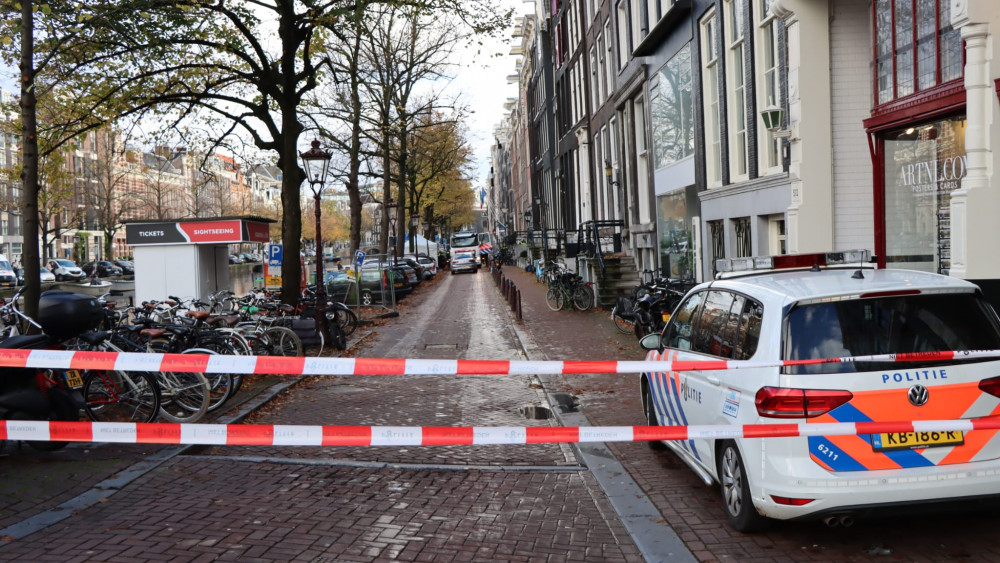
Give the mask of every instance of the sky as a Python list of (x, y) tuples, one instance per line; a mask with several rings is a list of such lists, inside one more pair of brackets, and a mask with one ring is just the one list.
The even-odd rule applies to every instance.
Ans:
[[(511, 38), (512, 26), (497, 39), (485, 39), (481, 49), (471, 48), (458, 49), (452, 58), (456, 68), (455, 78), (445, 92), (458, 97), (475, 111), (468, 122), (469, 138), (475, 157), (472, 184), (477, 188), (487, 185), (491, 163), (490, 150), (495, 141), (494, 128), (501, 123), (505, 112), (503, 107), (507, 99), (517, 97), (517, 85), (508, 83), (507, 76), (515, 73), (517, 57), (509, 54), (512, 47), (520, 42), (520, 38), (516, 39)], [(534, 0), (484, 0), (513, 10), (515, 18), (534, 11)], [(17, 95), (19, 91), (16, 68), (0, 67), (0, 87)]]
[[(460, 50), (454, 57), (459, 70), (451, 89), (461, 92), (461, 97), (476, 112), (470, 116), (469, 129), (469, 140), (475, 155), (474, 187), (484, 187), (488, 182), (488, 174), (491, 166), (490, 149), (495, 142), (494, 128), (501, 123), (505, 112), (503, 107), (508, 98), (517, 97), (517, 84), (508, 84), (507, 76), (515, 74), (517, 57), (509, 54), (512, 47), (520, 42), (520, 38), (516, 39), (510, 38), (513, 27), (497, 39), (486, 40), (479, 54), (473, 49)], [(534, 3), (515, 0), (500, 0), (500, 4), (515, 10), (515, 17), (534, 12)]]

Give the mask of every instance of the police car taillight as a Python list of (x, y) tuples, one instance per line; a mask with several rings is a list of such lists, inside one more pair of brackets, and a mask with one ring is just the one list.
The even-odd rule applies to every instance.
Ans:
[(772, 418), (811, 418), (820, 416), (850, 401), (853, 397), (852, 392), (841, 390), (827, 390), (763, 387), (757, 393), (755, 399), (755, 405), (760, 416)]
[(837, 252), (800, 254), (720, 259), (715, 260), (715, 270), (720, 273), (727, 272), (741, 272), (759, 270), (771, 270), (801, 268), (809, 268), (815, 266), (829, 266), (836, 265), (865, 264), (870, 261), (870, 254), (868, 250), (856, 250)]
[(988, 394), (998, 397), (1000, 397), (1000, 377), (994, 377), (980, 381), (978, 386), (980, 390)]

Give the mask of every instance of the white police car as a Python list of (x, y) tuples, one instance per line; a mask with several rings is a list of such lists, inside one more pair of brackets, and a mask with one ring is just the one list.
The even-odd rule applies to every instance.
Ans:
[[(988, 358), (929, 362), (859, 361), (788, 366), (787, 361), (935, 351), (1000, 350), (1000, 321), (974, 284), (946, 276), (906, 270), (878, 270), (869, 265), (867, 251), (718, 261), (719, 279), (696, 286), (685, 296), (661, 334), (648, 335), (641, 342), (649, 360), (748, 360), (755, 364), (769, 362), (786, 367), (743, 367), (739, 369), (648, 373), (640, 374), (642, 403), (649, 425), (731, 425), (791, 423), (798, 424), (972, 419), (1000, 414), (1000, 360)], [(964, 503), (1000, 495), (1000, 434), (996, 429), (946, 432), (883, 432), (865, 435), (758, 438), (704, 438), (665, 442), (708, 484), (719, 483), (728, 520), (739, 531), (756, 531), (773, 519), (821, 519), (830, 525), (851, 523), (855, 517), (953, 499)]]

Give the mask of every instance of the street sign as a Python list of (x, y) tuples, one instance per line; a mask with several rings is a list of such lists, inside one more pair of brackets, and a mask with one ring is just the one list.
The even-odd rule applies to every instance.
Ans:
[(355, 252), (355, 263), (356, 263), (358, 267), (362, 266), (366, 256), (366, 252), (359, 250)]
[(268, 265), (278, 267), (282, 266), (283, 250), (283, 246), (279, 244), (270, 244), (267, 251), (268, 261)]

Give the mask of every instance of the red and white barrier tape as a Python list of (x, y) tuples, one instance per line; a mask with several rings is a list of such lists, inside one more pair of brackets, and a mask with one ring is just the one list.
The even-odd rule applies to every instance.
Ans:
[(903, 422), (882, 422), (692, 426), (553, 427), (421, 427), (249, 425), (22, 421), (0, 421), (0, 440), (209, 445), (297, 446), (435, 446), (458, 445), (515, 445), (519, 444), (653, 441), (666, 440), (759, 438), (849, 435), (907, 432), (925, 433), (1000, 429), (1000, 417), (971, 420), (938, 420)]
[(775, 361), (533, 361), (341, 358), (252, 356), (100, 352), (0, 349), (0, 367), (16, 367), (66, 369), (87, 369), (154, 372), (160, 371), (246, 374), (337, 375), (494, 375), (624, 373), (721, 370), (794, 366), (852, 362), (900, 362), (965, 360), (991, 358), (1000, 359), (1000, 350), (930, 352), (926, 353), (888, 354), (819, 359)]

